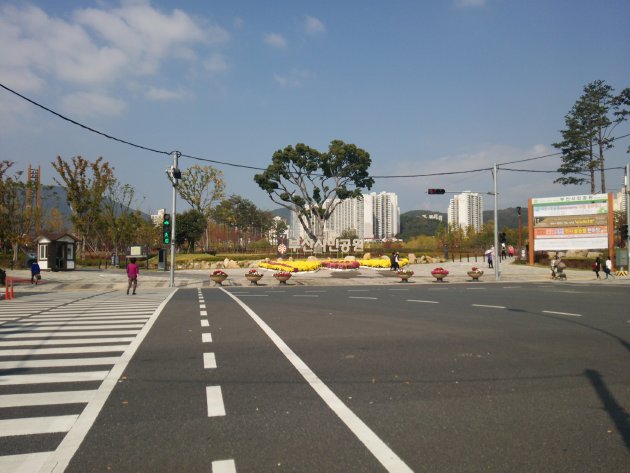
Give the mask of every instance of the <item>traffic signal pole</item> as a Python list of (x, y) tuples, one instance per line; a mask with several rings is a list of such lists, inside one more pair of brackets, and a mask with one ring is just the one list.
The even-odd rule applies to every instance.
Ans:
[(629, 270), (630, 268), (630, 164), (627, 164), (625, 170), (625, 184), (626, 206), (626, 220), (627, 230), (628, 234), (626, 238), (626, 251), (628, 256), (629, 264)]
[(494, 162), (493, 169), (493, 183), (494, 205), (494, 253), (493, 258), (495, 277), (497, 281), (500, 279), (500, 269), (499, 271), (500, 260), (499, 256), (500, 254), (499, 249), (498, 226), (498, 203), (497, 180), (498, 165)]
[(172, 202), (170, 248), (171, 246), (171, 259), (170, 272), (169, 287), (175, 287), (174, 277), (175, 263), (176, 259), (175, 254), (176, 221), (176, 196), (177, 178), (175, 173), (178, 169), (178, 159), (181, 154), (179, 151), (172, 151), (173, 163), (169, 176), (172, 184)]

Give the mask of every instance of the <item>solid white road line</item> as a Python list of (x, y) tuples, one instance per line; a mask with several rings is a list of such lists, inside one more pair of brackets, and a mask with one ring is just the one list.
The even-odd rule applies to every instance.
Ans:
[(236, 473), (236, 468), (234, 460), (230, 459), (229, 460), (225, 460), (213, 461), (211, 467), (212, 465), (212, 473)]
[(89, 345), (101, 343), (123, 343), (132, 341), (134, 337), (108, 337), (106, 338), (93, 338), (71, 339), (26, 340), (20, 341), (8, 341), (0, 340), (0, 348), (15, 346), (25, 347), (33, 345), (31, 349), (49, 345)]
[[(4, 395), (0, 395), (0, 408), (33, 406), (46, 405), (71, 404), (76, 403), (87, 403), (95, 394), (97, 390), (85, 390), (81, 391), (65, 391), (34, 393), (27, 393)], [(0, 467), (0, 471), (3, 471)]]
[(40, 469), (52, 452), (36, 452), (38, 453), (20, 454), (16, 455), (0, 456), (0, 471), (4, 472), (19, 473), (30, 473), (39, 471)]
[(544, 313), (556, 315), (561, 315), (570, 316), (579, 317), (583, 316), (581, 314), (569, 313), (565, 312), (549, 311), (543, 310), (542, 312)]
[(407, 300), (407, 302), (412, 302), (425, 303), (438, 304), (439, 302), (440, 301), (422, 300)]
[(41, 434), (64, 432), (68, 432), (79, 416), (77, 415), (65, 415), (63, 416), (37, 417), (0, 420), (0, 437)]
[(351, 410), (346, 406), (340, 398), (335, 395), (333, 391), (320, 380), (317, 376), (265, 322), (251, 309), (242, 301), (223, 288), (219, 288), (244, 309), (273, 342), (283, 354), (328, 406), (344, 423), (386, 469), (391, 472), (403, 473), (412, 471), (390, 448), (387, 444), (383, 441)]
[(215, 355), (214, 353), (204, 353), (203, 356), (204, 369), (214, 369), (217, 367)]
[(226, 414), (221, 390), (221, 386), (207, 386), (206, 391), (207, 407), (208, 417), (225, 416)]
[(63, 472), (66, 468), (98, 416), (110, 394), (118, 382), (138, 348), (143, 341), (164, 308), (177, 291), (176, 288), (168, 295), (152, 314), (151, 318), (145, 325), (134, 340), (128, 347), (100, 385), (94, 397), (87, 405), (72, 428), (66, 435), (55, 451), (48, 458), (39, 473)]
[(488, 305), (480, 304), (471, 304), (472, 306), (477, 307), (490, 308), (503, 309), (507, 308), (504, 306)]
[(110, 371), (89, 371), (87, 372), (53, 373), (39, 374), (25, 374), (5, 375), (0, 378), (0, 386), (51, 383), (68, 383), (81, 382), (102, 381)]
[(202, 343), (210, 343), (212, 342), (212, 338), (211, 333), (202, 333)]
[(37, 348), (2, 350), (0, 350), (0, 357), (5, 356), (16, 356), (39, 355), (77, 354), (90, 353), (122, 352), (123, 352), (127, 349), (129, 345), (106, 345), (108, 346), (86, 347), (70, 347), (48, 348)]
[(206, 319), (204, 319), (200, 321), (201, 328), (202, 327), (209, 327), (209, 321)]
[(77, 358), (49, 359), (27, 360), (21, 360), (0, 362), (0, 369), (36, 368), (49, 367), (60, 367), (83, 366), (111, 365), (115, 364), (119, 357), (93, 357), (91, 358)]

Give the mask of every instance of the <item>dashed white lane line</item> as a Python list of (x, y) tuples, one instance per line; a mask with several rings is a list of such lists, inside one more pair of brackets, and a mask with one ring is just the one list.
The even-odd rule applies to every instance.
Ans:
[(211, 333), (202, 333), (202, 343), (210, 343), (212, 342), (212, 338)]
[(491, 305), (477, 304), (472, 304), (472, 306), (476, 307), (491, 308), (502, 309), (506, 309), (506, 307), (504, 306)]
[(220, 386), (207, 386), (206, 391), (207, 407), (208, 417), (225, 416), (226, 414), (224, 405), (223, 400), (221, 388)]
[(353, 296), (349, 296), (350, 299), (363, 299), (376, 300), (379, 298), (373, 297), (369, 297)]
[(325, 293), (329, 291), (324, 290), (306, 290), (303, 292), (308, 293)]
[(200, 304), (200, 309), (206, 309), (206, 305), (204, 304)]
[(320, 296), (316, 294), (295, 294), (292, 296), (297, 297), (308, 297), (317, 298)]
[(390, 472), (409, 473), (414, 471), (382, 440), (323, 382), (318, 377), (310, 368), (255, 312), (239, 299), (223, 288), (219, 288), (235, 301), (238, 305), (242, 307), (246, 312), (271, 340), (301, 375), (328, 406), (346, 425), (384, 467)]
[(543, 310), (542, 312), (544, 313), (556, 315), (572, 316), (576, 317), (580, 317), (583, 315), (579, 314), (572, 313), (553, 311), (549, 311)]
[(208, 315), (206, 310), (200, 310), (200, 316), (206, 316)]
[(348, 292), (369, 292), (369, 290), (367, 289), (352, 289), (348, 290)]
[(209, 321), (206, 319), (202, 319), (200, 322), (201, 327), (209, 327)]
[(204, 369), (216, 369), (217, 367), (215, 355), (214, 353), (204, 353), (203, 356)]
[(236, 468), (234, 460), (230, 459), (228, 460), (221, 460), (212, 462), (212, 473), (236, 473)]
[(407, 300), (407, 302), (412, 302), (425, 303), (438, 304), (439, 302), (440, 301), (422, 300)]

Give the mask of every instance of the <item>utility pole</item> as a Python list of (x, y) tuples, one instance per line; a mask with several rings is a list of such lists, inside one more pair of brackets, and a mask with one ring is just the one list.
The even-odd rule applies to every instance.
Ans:
[[(626, 211), (626, 221), (627, 229), (630, 230), (630, 164), (627, 164), (625, 168), (625, 174), (624, 178), (625, 182)], [(630, 270), (630, 232), (629, 230), (626, 239), (626, 250), (629, 267)]]
[(169, 287), (174, 287), (175, 285), (174, 281), (175, 259), (176, 261), (175, 252), (176, 224), (176, 189), (178, 184), (178, 180), (181, 179), (181, 172), (178, 168), (178, 160), (181, 155), (180, 151), (172, 151), (173, 163), (170, 168), (166, 170), (167, 175), (172, 185), (172, 203), (171, 226), (171, 240), (170, 244), (171, 248), (171, 259), (170, 274)]
[(499, 260), (499, 249), (498, 226), (498, 203), (497, 180), (498, 166), (494, 162), (493, 169), (493, 183), (494, 205), (494, 253), (493, 257), (495, 277), (497, 281), (500, 279)]

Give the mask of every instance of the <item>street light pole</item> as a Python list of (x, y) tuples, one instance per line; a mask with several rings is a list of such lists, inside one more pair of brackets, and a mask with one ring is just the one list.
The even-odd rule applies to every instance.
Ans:
[(494, 162), (493, 169), (493, 182), (494, 204), (494, 253), (493, 257), (495, 277), (497, 281), (500, 279), (499, 260), (499, 252), (498, 247), (499, 242), (498, 235), (498, 203), (497, 180), (498, 165)]
[(176, 226), (176, 188), (178, 183), (178, 179), (181, 178), (181, 174), (178, 168), (178, 159), (182, 154), (178, 151), (172, 151), (173, 163), (170, 169), (167, 170), (167, 174), (172, 184), (172, 203), (171, 226), (171, 261), (170, 272), (169, 287), (175, 287), (174, 279), (175, 261), (176, 261), (175, 250)]

